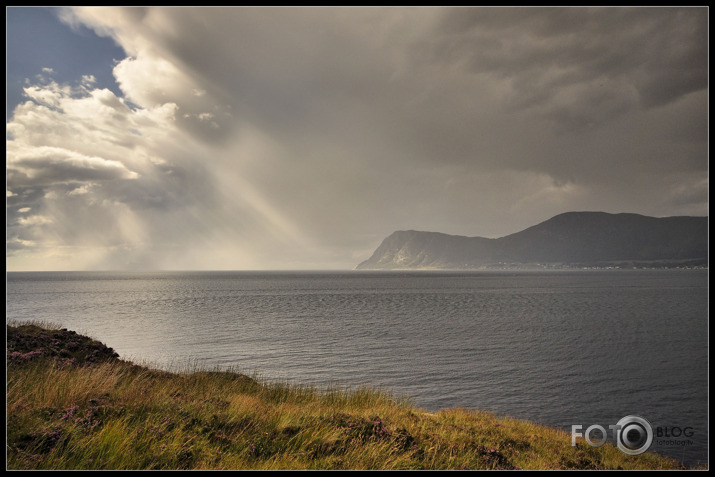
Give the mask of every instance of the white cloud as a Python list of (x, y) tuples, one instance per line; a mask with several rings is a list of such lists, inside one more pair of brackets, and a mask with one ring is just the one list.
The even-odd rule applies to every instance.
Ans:
[(15, 141), (11, 141), (8, 145), (7, 156), (7, 175), (9, 183), (13, 187), (35, 185), (51, 185), (51, 184), (102, 180), (135, 179), (140, 175), (128, 169), (120, 162), (95, 156), (88, 156), (63, 148), (43, 146), (35, 147), (31, 146), (24, 148)]
[(35, 215), (35, 216), (24, 217), (19, 219), (20, 224), (24, 226), (39, 226), (51, 224), (54, 222), (51, 218), (44, 216)]
[(95, 76), (93, 75), (83, 75), (82, 78), (81, 82), (82, 86), (86, 87), (90, 87), (96, 83), (97, 81)]
[(62, 96), (70, 94), (68, 87), (60, 87), (57, 83), (53, 82), (48, 85), (43, 87), (35, 86), (24, 88), (24, 92), (26, 96), (40, 104), (53, 108), (59, 108), (61, 105)]
[[(69, 262), (76, 263), (72, 257), (82, 254), (77, 247), (87, 247), (93, 260), (101, 263), (119, 243), (137, 248), (147, 241), (145, 218), (137, 205), (143, 198), (151, 197), (157, 207), (177, 207), (181, 202), (176, 193), (172, 196), (164, 182), (172, 171), (180, 171), (184, 164), (161, 157), (164, 151), (175, 147), (177, 132), (174, 116), (176, 106), (169, 103), (154, 108), (132, 109), (107, 89), (92, 89), (92, 82), (85, 77), (78, 88), (50, 81), (26, 88), (30, 100), (17, 107), (7, 127), (10, 138), (7, 142), (8, 239), (13, 245), (8, 257), (9, 262), (34, 263), (37, 254), (46, 255), (51, 247), (72, 247), (73, 254), (52, 254), (55, 266), (67, 267)], [(14, 215), (31, 209), (37, 212), (29, 217)], [(179, 188), (186, 184), (178, 183), (173, 186)], [(84, 266), (90, 266), (88, 261), (83, 261)], [(22, 207), (11, 208), (16, 203)]]
[(66, 193), (71, 196), (76, 195), (84, 195), (90, 193), (91, 189), (94, 185), (95, 184), (89, 183), (73, 189)]
[(170, 62), (162, 58), (153, 58), (142, 52), (137, 57), (124, 59), (113, 69), (118, 84), (127, 99), (134, 103), (146, 108), (158, 106), (190, 94), (195, 89), (189, 80)]

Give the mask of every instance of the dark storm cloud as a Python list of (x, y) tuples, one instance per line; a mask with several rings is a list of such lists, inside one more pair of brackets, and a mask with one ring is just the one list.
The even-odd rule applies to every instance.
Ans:
[[(596, 110), (595, 119), (609, 119), (629, 109), (629, 102), (636, 100), (645, 108), (662, 106), (687, 94), (707, 87), (707, 14), (703, 8), (506, 8), (490, 9), (452, 9), (445, 15), (436, 42), (425, 44), (434, 58), (459, 63), (468, 71), (493, 75), (513, 82), (513, 101), (516, 108), (541, 107), (548, 109), (564, 88), (574, 88), (574, 94), (580, 96), (562, 105), (573, 110), (554, 117), (558, 122), (571, 124), (577, 114), (587, 114), (589, 109)], [(605, 114), (598, 114), (604, 101), (615, 102)], [(629, 87), (636, 93), (636, 98), (629, 95)]]
[[(340, 115), (350, 116), (358, 101), (372, 102), (381, 95), (379, 86), (390, 72), (380, 71), (379, 51), (374, 43), (348, 29), (351, 14), (329, 9), (249, 9), (217, 8), (193, 10), (190, 15), (180, 9), (162, 10), (162, 24), (172, 25), (169, 32), (141, 28), (155, 48), (159, 48), (185, 72), (207, 88), (207, 95), (203, 101), (229, 105), (238, 117), (275, 131), (293, 131), (315, 127), (317, 123), (328, 127)], [(188, 107), (185, 97), (176, 102), (180, 107)], [(359, 10), (354, 12), (358, 20), (364, 16)], [(226, 135), (232, 131), (227, 128), (221, 128)]]

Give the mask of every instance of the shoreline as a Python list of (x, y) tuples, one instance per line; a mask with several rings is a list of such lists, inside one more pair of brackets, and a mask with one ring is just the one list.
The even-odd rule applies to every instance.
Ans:
[(610, 444), (592, 448), (581, 439), (572, 447), (570, 434), (558, 429), (475, 410), (447, 409), (429, 413), (383, 391), (366, 389), (344, 390), (319, 390), (311, 387), (262, 382), (251, 377), (227, 371), (193, 370), (185, 373), (154, 370), (121, 359), (110, 347), (72, 331), (41, 324), (6, 324), (7, 338), (7, 469), (499, 469), (685, 469), (681, 463), (650, 452), (630, 457)]

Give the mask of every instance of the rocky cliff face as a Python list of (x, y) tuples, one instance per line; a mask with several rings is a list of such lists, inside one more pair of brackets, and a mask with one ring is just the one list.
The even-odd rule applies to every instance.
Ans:
[(496, 267), (505, 264), (556, 264), (581, 266), (623, 262), (646, 265), (650, 262), (668, 262), (698, 265), (708, 264), (708, 217), (674, 217), (658, 218), (632, 214), (611, 214), (600, 212), (568, 212), (514, 234), (496, 239), (456, 236), (432, 232), (398, 231), (386, 238), (369, 259), (358, 265), (356, 269), (474, 269)]

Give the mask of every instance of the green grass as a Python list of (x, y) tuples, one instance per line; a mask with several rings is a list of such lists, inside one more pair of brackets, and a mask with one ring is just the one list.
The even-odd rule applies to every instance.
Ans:
[(135, 365), (107, 354), (102, 360), (87, 361), (74, 350), (71, 356), (56, 346), (50, 355), (32, 354), (30, 347), (42, 342), (43, 334), (56, 341), (62, 332), (70, 340), (78, 338), (54, 327), (8, 324), (7, 411), (7, 469), (473, 469), (678, 469), (679, 463), (648, 453), (633, 457), (624, 454), (610, 444), (595, 449), (583, 443), (571, 447), (571, 437), (566, 432), (476, 410), (451, 409), (431, 414), (380, 389), (320, 389), (258, 380), (238, 373), (196, 369), (168, 372)]

